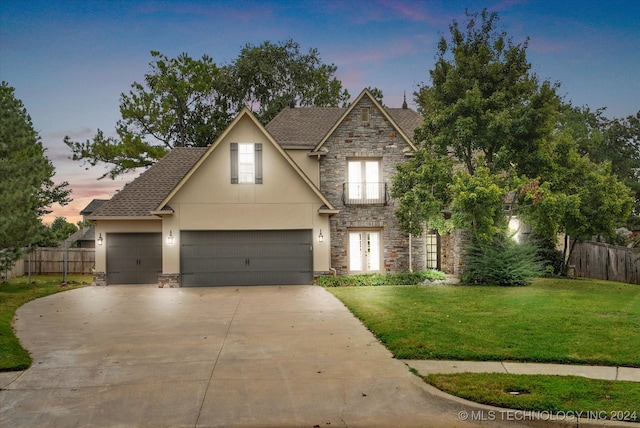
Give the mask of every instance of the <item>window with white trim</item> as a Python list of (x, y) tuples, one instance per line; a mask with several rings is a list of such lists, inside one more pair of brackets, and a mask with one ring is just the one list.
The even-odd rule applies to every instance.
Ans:
[(262, 143), (234, 143), (230, 143), (231, 163), (231, 184), (262, 184)]
[(255, 183), (255, 163), (254, 144), (240, 143), (238, 145), (238, 179), (239, 183)]
[(385, 202), (385, 187), (380, 175), (380, 161), (375, 159), (355, 159), (353, 160), (348, 160), (346, 194), (345, 202), (352, 204), (382, 203)]
[(378, 230), (351, 230), (349, 233), (349, 271), (353, 273), (362, 272), (381, 272), (381, 232)]

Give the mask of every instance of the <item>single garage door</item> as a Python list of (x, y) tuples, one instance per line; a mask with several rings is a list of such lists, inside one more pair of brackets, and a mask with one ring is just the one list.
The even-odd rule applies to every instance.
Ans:
[(158, 274), (162, 272), (162, 238), (161, 233), (108, 233), (106, 238), (107, 258), (107, 284), (152, 284), (158, 282)]
[(181, 231), (181, 274), (182, 286), (270, 285), (310, 284), (313, 279), (312, 230), (280, 230), (276, 231)]

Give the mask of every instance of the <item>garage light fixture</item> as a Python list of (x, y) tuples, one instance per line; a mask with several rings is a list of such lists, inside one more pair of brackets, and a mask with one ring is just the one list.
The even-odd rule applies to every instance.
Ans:
[(167, 237), (167, 244), (169, 245), (173, 245), (174, 241), (174, 238), (172, 234), (172, 233), (171, 229), (170, 232), (168, 236)]
[(97, 237), (97, 243), (99, 246), (103, 245), (103, 238), (100, 232), (98, 239)]
[(321, 228), (318, 236), (318, 242), (321, 243), (324, 241), (324, 237), (322, 233)]

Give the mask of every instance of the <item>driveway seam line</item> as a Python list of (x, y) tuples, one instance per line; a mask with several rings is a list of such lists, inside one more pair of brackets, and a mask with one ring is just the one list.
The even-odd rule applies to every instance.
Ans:
[(236, 316), (241, 302), (243, 298), (243, 294), (241, 293), (233, 314), (231, 318), (226, 332), (218, 352), (208, 381), (206, 387), (200, 407), (198, 410), (198, 414), (195, 423), (194, 428), (198, 426), (199, 422), (206, 399), (213, 377), (219, 358), (224, 347), (232, 324)]

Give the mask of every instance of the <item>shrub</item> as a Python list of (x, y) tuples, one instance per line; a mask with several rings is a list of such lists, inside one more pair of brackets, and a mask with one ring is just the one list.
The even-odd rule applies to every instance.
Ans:
[(544, 268), (544, 276), (548, 276), (548, 277), (561, 274), (564, 259), (562, 251), (556, 249), (556, 241), (533, 234), (531, 237), (531, 244), (537, 247), (537, 255)]
[(318, 278), (318, 284), (324, 287), (346, 287), (369, 286), (396, 285), (417, 285), (427, 280), (431, 281), (444, 280), (445, 276), (442, 272), (435, 270), (425, 270), (427, 271), (393, 274), (367, 274), (336, 276), (322, 276)]
[(537, 247), (524, 244), (519, 244), (510, 239), (499, 236), (488, 243), (474, 242), (465, 249), (465, 271), (461, 276), (461, 281), (468, 284), (510, 286), (520, 286), (530, 284), (533, 279), (542, 275), (543, 271), (543, 266), (537, 254)]
[(545, 269), (545, 276), (559, 275), (561, 272), (563, 261), (563, 255), (562, 251), (552, 248), (538, 248), (537, 253), (538, 257), (543, 265)]

